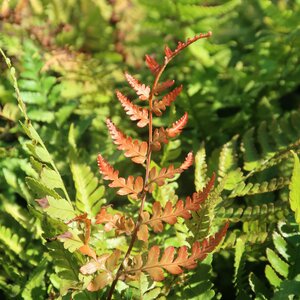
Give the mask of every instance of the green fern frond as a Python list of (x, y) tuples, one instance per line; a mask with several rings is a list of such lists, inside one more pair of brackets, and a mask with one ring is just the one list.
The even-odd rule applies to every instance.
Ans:
[(289, 188), (290, 191), (289, 198), (291, 208), (295, 213), (295, 217), (296, 221), (300, 226), (300, 164), (298, 156), (293, 152), (294, 158), (294, 165), (291, 182)]
[(191, 18), (195, 20), (195, 19), (214, 16), (219, 16), (223, 14), (225, 14), (233, 10), (236, 6), (240, 4), (242, 2), (239, 0), (230, 0), (226, 2), (218, 5), (212, 6), (211, 6), (190, 5), (178, 3), (178, 9), (180, 13), (182, 18), (186, 21), (191, 20)]
[(72, 160), (70, 165), (74, 182), (75, 182), (76, 194), (76, 206), (79, 211), (83, 212), (87, 212), (90, 217), (94, 217), (98, 213), (100, 208), (105, 202), (104, 196), (105, 190), (104, 186), (98, 186), (98, 180), (91, 171), (90, 167), (84, 164), (79, 164), (76, 160)]
[(36, 299), (41, 300), (45, 299), (46, 295), (46, 289), (45, 276), (47, 269), (47, 265), (48, 263), (46, 259), (44, 258), (40, 263), (30, 274), (29, 278), (25, 284), (22, 291), (22, 298), (27, 300), (34, 300)]
[(22, 179), (20, 178), (18, 178), (17, 174), (6, 168), (3, 168), (2, 171), (5, 179), (7, 183), (10, 187), (14, 189), (14, 191), (20, 195), (20, 196), (28, 201), (30, 201), (31, 197), (30, 193), (26, 185)]
[(259, 194), (271, 192), (281, 189), (289, 184), (290, 180), (289, 178), (285, 178), (282, 177), (278, 178), (274, 178), (269, 181), (264, 181), (260, 183), (252, 183), (250, 182), (246, 184), (243, 182), (240, 183), (234, 188), (229, 196), (229, 198), (242, 197), (242, 196)]
[(206, 238), (209, 232), (211, 226), (210, 207), (207, 205), (203, 206), (198, 212), (194, 212), (192, 213), (192, 217), (191, 219), (186, 221), (186, 225), (190, 231), (193, 235), (193, 237), (186, 238), (188, 242), (191, 246), (192, 245), (194, 241), (198, 240), (200, 241)]
[(89, 217), (94, 217), (98, 213), (100, 208), (107, 200), (103, 198), (105, 191), (104, 185), (99, 186), (99, 181), (92, 171), (90, 167), (80, 161), (76, 143), (75, 133), (75, 129), (73, 123), (70, 127), (68, 139), (69, 139), (70, 149), (69, 155), (70, 163), (70, 167), (76, 191), (76, 200), (75, 204), (77, 209), (81, 212), (87, 212)]
[(254, 169), (259, 165), (260, 157), (260, 156), (255, 145), (254, 134), (254, 128), (252, 128), (249, 130), (243, 135), (242, 140), (241, 149), (244, 155), (244, 164), (243, 168), (247, 171), (250, 171)]
[(186, 240), (191, 244), (196, 240), (200, 241), (206, 238), (209, 231), (212, 223), (215, 218), (215, 208), (221, 201), (221, 194), (224, 189), (225, 183), (226, 185), (226, 180), (222, 180), (210, 193), (204, 204), (201, 205), (200, 209), (196, 212), (192, 212), (192, 218), (186, 221), (186, 225), (190, 231), (194, 235)]
[(55, 197), (47, 196), (48, 204), (45, 210), (49, 216), (55, 219), (60, 219), (65, 221), (71, 220), (76, 217), (76, 212), (73, 208), (72, 204), (66, 200), (62, 198), (58, 199), (53, 198)]
[(22, 254), (24, 243), (25, 245), (25, 239), (24, 237), (20, 237), (9, 228), (4, 226), (0, 225), (0, 240), (5, 246), (6, 244), (7, 249), (11, 250), (15, 254), (23, 256)]
[(233, 281), (235, 285), (236, 289), (236, 299), (251, 299), (249, 293), (249, 288), (245, 267), (245, 262), (246, 264), (245, 257), (245, 241), (240, 238), (239, 237), (236, 241), (235, 249), (234, 270), (234, 276)]
[[(43, 63), (37, 48), (30, 40), (25, 40), (23, 62), (23, 72), (20, 74), (19, 87), (21, 91), (21, 97), (25, 103), (30, 104), (28, 107), (28, 116), (31, 120), (49, 123), (53, 121), (55, 115), (53, 109), (57, 101), (60, 99), (59, 94), (59, 85), (56, 85), (56, 78), (42, 71)], [(47, 104), (47, 107), (52, 109), (52, 111), (40, 109)]]
[(238, 136), (235, 136), (231, 141), (227, 143), (223, 146), (219, 157), (219, 161), (218, 174), (221, 181), (225, 176), (226, 178), (226, 182), (224, 188), (230, 190), (236, 186), (236, 184), (242, 181), (244, 177), (243, 173), (239, 167), (238, 166), (237, 144)]
[(262, 280), (257, 277), (254, 273), (250, 273), (249, 278), (249, 283), (253, 292), (255, 293), (255, 296), (257, 300), (266, 300), (271, 298), (271, 293), (264, 283), (263, 284)]
[(256, 173), (261, 172), (274, 166), (278, 165), (284, 160), (288, 159), (291, 155), (291, 150), (298, 154), (299, 152), (300, 154), (300, 140), (296, 140), (295, 142), (290, 144), (278, 151), (272, 156), (269, 158), (265, 160), (261, 160), (259, 165), (246, 176), (249, 177)]
[(205, 148), (204, 143), (202, 143), (199, 150), (197, 152), (195, 156), (195, 185), (196, 191), (202, 191), (206, 184), (208, 179), (207, 174), (206, 152)]
[(125, 290), (120, 297), (120, 298), (127, 299), (145, 299), (150, 300), (159, 299), (159, 295), (161, 292), (161, 288), (159, 287), (155, 287), (155, 285), (151, 284), (151, 283), (148, 278), (145, 274), (141, 274), (139, 280), (135, 282), (129, 283), (130, 285), (129, 286), (124, 284), (124, 288)]
[[(273, 295), (272, 299), (287, 299), (299, 295), (300, 291), (299, 279), (300, 277), (299, 253), (300, 237), (298, 224), (292, 223), (278, 222), (278, 232), (274, 231), (273, 236), (274, 250), (270, 248), (267, 248), (266, 255), (268, 262), (265, 269), (265, 275), (273, 290), (274, 295)], [(251, 289), (255, 290), (255, 285), (253, 285)]]
[(282, 203), (277, 204), (271, 203), (260, 204), (262, 205), (248, 206), (242, 206), (244, 207), (239, 206), (221, 207), (216, 211), (218, 218), (228, 219), (232, 222), (247, 221), (251, 220), (253, 221), (258, 220), (262, 220), (267, 218), (271, 218), (279, 220), (285, 215), (289, 214), (288, 210), (287, 205)]
[(297, 111), (279, 118), (275, 119), (268, 125), (264, 121), (257, 127), (257, 135), (254, 128), (252, 128), (245, 133), (242, 139), (241, 149), (244, 155), (244, 164), (243, 168), (247, 171), (251, 171), (250, 174), (257, 172), (260, 172), (275, 165), (280, 163), (284, 159), (288, 157), (290, 149), (299, 152), (299, 131), (295, 130), (293, 123), (297, 117), (299, 118), (300, 113)]
[(79, 255), (76, 253), (71, 254), (69, 251), (65, 250), (63, 244), (59, 242), (55, 241), (48, 244), (48, 246), (50, 249), (50, 255), (53, 261), (53, 265), (56, 273), (51, 275), (50, 279), (55, 288), (59, 289), (61, 295), (67, 294), (69, 288), (79, 288), (79, 280), (78, 276), (79, 272), (79, 263), (83, 262), (79, 259)]
[[(202, 263), (200, 268), (199, 268), (187, 278), (188, 279), (181, 284), (183, 285), (182, 289), (176, 293), (177, 299), (206, 300), (215, 299), (216, 294), (214, 290), (214, 286), (212, 280), (212, 255), (208, 255), (208, 256)], [(181, 288), (180, 284), (178, 288)]]
[(3, 276), (0, 276), (0, 290), (4, 292), (11, 297), (18, 297), (16, 296), (20, 293), (21, 287), (19, 284), (8, 284), (6, 281), (7, 278)]
[[(239, 238), (243, 240), (245, 244), (247, 244), (252, 245), (252, 252), (253, 250), (253, 245), (259, 245), (265, 243), (268, 238), (269, 234), (269, 232), (262, 229), (259, 230), (255, 232), (250, 231), (252, 230), (245, 229), (246, 233), (241, 230), (236, 230), (232, 232), (230, 232), (226, 238), (226, 239), (222, 245), (222, 248), (227, 249), (232, 249), (235, 247), (236, 241)], [(250, 250), (247, 249), (248, 254)]]

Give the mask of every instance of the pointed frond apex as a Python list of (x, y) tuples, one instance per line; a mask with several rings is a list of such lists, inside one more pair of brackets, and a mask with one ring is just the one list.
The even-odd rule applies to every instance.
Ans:
[(177, 46), (175, 50), (173, 52), (167, 45), (165, 48), (165, 60), (169, 61), (172, 59), (184, 49), (193, 43), (200, 39), (204, 38), (208, 38), (212, 36), (212, 32), (210, 30), (209, 32), (202, 34), (201, 32), (200, 34), (186, 40), (188, 41), (184, 42), (181, 42), (179, 41)]

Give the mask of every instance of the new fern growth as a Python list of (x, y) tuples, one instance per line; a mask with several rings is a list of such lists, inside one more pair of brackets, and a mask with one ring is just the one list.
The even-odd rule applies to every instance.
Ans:
[[(197, 266), (197, 262), (203, 260), (220, 243), (226, 232), (228, 225), (227, 223), (217, 234), (201, 242), (197, 241), (192, 244), (190, 252), (187, 246), (180, 247), (177, 251), (171, 246), (165, 249), (162, 255), (159, 245), (154, 245), (147, 251), (148, 255), (144, 258), (144, 253), (132, 255), (132, 249), (138, 240), (143, 241), (147, 246), (149, 242), (149, 229), (156, 233), (164, 231), (164, 223), (173, 225), (177, 222), (177, 218), (190, 219), (192, 211), (198, 211), (205, 200), (214, 183), (214, 175), (202, 191), (196, 192), (185, 200), (168, 201), (163, 208), (160, 202), (154, 202), (150, 211), (145, 210), (146, 201), (152, 202), (151, 195), (156, 186), (163, 186), (168, 178), (170, 179), (188, 169), (193, 163), (193, 152), (188, 153), (183, 163), (177, 168), (172, 165), (158, 170), (156, 166), (151, 167), (151, 159), (153, 151), (159, 151), (163, 144), (167, 144), (169, 139), (177, 137), (182, 131), (188, 120), (188, 114), (186, 113), (168, 128), (153, 128), (153, 117), (162, 115), (167, 107), (171, 105), (182, 90), (182, 86), (177, 87), (162, 97), (159, 97), (161, 93), (173, 85), (175, 81), (171, 80), (160, 83), (160, 78), (168, 64), (185, 48), (200, 39), (211, 37), (210, 33), (198, 35), (184, 43), (179, 42), (177, 47), (173, 52), (169, 47), (165, 47), (165, 55), (163, 63), (159, 64), (153, 57), (146, 55), (146, 63), (155, 78), (152, 87), (140, 83), (136, 78), (125, 72), (126, 79), (141, 101), (147, 102), (147, 108), (135, 105), (124, 95), (120, 91), (116, 91), (117, 97), (130, 119), (137, 122), (138, 127), (148, 126), (148, 141), (139, 141), (127, 136), (108, 118), (106, 124), (113, 141), (117, 145), (119, 150), (123, 150), (125, 156), (130, 158), (134, 163), (143, 165), (145, 169), (144, 177), (140, 176), (124, 178), (120, 176), (118, 171), (99, 153), (98, 160), (99, 169), (104, 179), (110, 181), (109, 187), (116, 188), (119, 195), (126, 195), (137, 201), (139, 208), (138, 216), (135, 222), (132, 217), (119, 213), (109, 213), (108, 207), (102, 207), (96, 218), (96, 224), (102, 224), (106, 233), (114, 229), (117, 236), (125, 233), (130, 239), (128, 249), (124, 255), (120, 250), (116, 250), (111, 254), (106, 253), (97, 257), (95, 252), (88, 244), (88, 237), (84, 246), (79, 249), (93, 259), (79, 269), (83, 275), (92, 274), (98, 271), (98, 275), (88, 284), (87, 289), (91, 291), (96, 291), (110, 285), (107, 300), (112, 298), (118, 280), (134, 281), (139, 279), (142, 272), (149, 274), (154, 281), (160, 281), (165, 278), (164, 271), (173, 274), (181, 274), (184, 269), (192, 269)], [(84, 222), (87, 222), (84, 215)]]

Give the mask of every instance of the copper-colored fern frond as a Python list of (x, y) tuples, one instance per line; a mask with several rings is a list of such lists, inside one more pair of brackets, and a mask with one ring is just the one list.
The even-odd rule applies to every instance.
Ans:
[(166, 179), (170, 179), (174, 177), (176, 174), (180, 174), (181, 173), (192, 165), (193, 161), (193, 155), (191, 151), (186, 157), (184, 162), (180, 167), (175, 169), (173, 165), (169, 165), (171, 166), (162, 168), (158, 173), (156, 167), (154, 167), (150, 170), (149, 177), (149, 182), (147, 187), (149, 192), (151, 193), (152, 192), (154, 188), (154, 184), (156, 184), (161, 187), (164, 183)]
[(153, 139), (151, 146), (151, 150), (155, 151), (159, 151), (161, 148), (161, 143), (167, 144), (168, 142), (168, 136), (166, 131), (162, 126), (161, 128), (157, 128), (154, 130)]
[(157, 74), (160, 68), (160, 66), (155, 59), (151, 56), (146, 54), (145, 56), (145, 60), (147, 65), (151, 72), (155, 75)]
[(142, 84), (136, 79), (131, 75), (127, 73), (125, 73), (125, 76), (127, 80), (130, 85), (136, 92), (139, 97), (140, 100), (148, 100), (150, 93), (150, 87), (145, 85), (146, 84)]
[(89, 243), (91, 230), (91, 219), (89, 218), (87, 213), (83, 213), (85, 214), (78, 215), (74, 218), (68, 221), (66, 224), (71, 224), (73, 222), (84, 223), (85, 225), (85, 234), (84, 243), (87, 244)]
[(160, 93), (174, 85), (175, 81), (176, 80), (167, 80), (167, 81), (160, 83), (158, 83), (154, 91), (155, 96), (156, 95), (160, 94)]
[(103, 179), (113, 181), (108, 185), (111, 187), (119, 188), (117, 192), (120, 195), (130, 195), (133, 199), (137, 200), (138, 198), (139, 193), (143, 190), (143, 179), (140, 175), (136, 179), (132, 176), (130, 176), (126, 179), (121, 177), (119, 177), (119, 171), (114, 169), (102, 156), (103, 155), (99, 154), (97, 159), (100, 172), (103, 176)]
[[(211, 252), (219, 245), (226, 234), (227, 231), (229, 226), (228, 220), (225, 224), (216, 234), (209, 237), (201, 242), (197, 241), (193, 244), (192, 249), (192, 253), (191, 258), (195, 260), (201, 261), (205, 259), (207, 255)], [(189, 269), (191, 268), (187, 267), (185, 267)]]
[(209, 194), (212, 189), (214, 185), (215, 179), (215, 173), (213, 173), (212, 177), (203, 189), (204, 190), (196, 192), (190, 197), (191, 196), (186, 197), (185, 205), (186, 209), (190, 210), (191, 211), (196, 211), (200, 209), (200, 206), (204, 204), (204, 203), (208, 198)]
[(164, 270), (174, 275), (183, 273), (183, 268), (188, 269), (192, 269), (197, 266), (197, 262), (205, 259), (207, 255), (215, 249), (219, 245), (226, 233), (228, 228), (228, 222), (219, 232), (205, 240), (201, 243), (197, 241), (193, 244), (190, 255), (189, 255), (187, 246), (183, 246), (179, 248), (177, 252), (177, 256), (175, 258), (175, 248), (171, 246), (167, 247), (160, 258), (160, 248), (156, 245), (151, 248), (148, 253), (147, 260), (145, 264), (141, 266), (142, 260), (140, 255), (136, 256), (135, 262), (138, 262), (136, 266), (130, 267), (126, 270), (129, 273), (141, 272), (145, 272), (149, 274), (152, 279), (156, 281), (160, 281), (165, 278), (164, 274)]
[(160, 101), (156, 100), (154, 101), (153, 106), (153, 111), (157, 116), (161, 116), (162, 115), (162, 111), (165, 111), (167, 106), (170, 106), (175, 100), (182, 90), (182, 85), (178, 87), (177, 87), (161, 99)]
[[(151, 226), (155, 232), (161, 232), (163, 229), (163, 222), (173, 225), (177, 222), (177, 218), (181, 217), (188, 220), (191, 216), (191, 211), (198, 211), (201, 207), (204, 201), (208, 199), (208, 195), (212, 188), (215, 178), (214, 174), (205, 187), (202, 192), (195, 192), (191, 197), (187, 197), (185, 203), (183, 200), (179, 200), (173, 205), (169, 200), (163, 209), (160, 202), (154, 202), (152, 209), (152, 215), (145, 211), (142, 213), (142, 217), (143, 221), (142, 224)], [(144, 233), (147, 229), (143, 228)]]
[(148, 144), (145, 142), (140, 142), (124, 135), (114, 124), (109, 118), (107, 118), (106, 123), (112, 138), (115, 144), (118, 145), (118, 149), (120, 150), (124, 150), (125, 151), (124, 155), (127, 157), (131, 158), (132, 161), (139, 164), (143, 164), (146, 159)]
[(188, 115), (186, 111), (185, 113), (180, 119), (173, 123), (171, 127), (166, 130), (169, 138), (170, 136), (171, 138), (175, 137), (182, 132), (183, 129), (187, 123), (188, 119)]
[(132, 218), (127, 218), (119, 213), (111, 214), (107, 212), (107, 208), (106, 207), (102, 207), (100, 211), (96, 217), (96, 224), (105, 224), (104, 227), (105, 231), (108, 232), (114, 229), (115, 229), (116, 236), (117, 235), (124, 233), (129, 236), (133, 231), (135, 227), (134, 220), (133, 222)]
[(126, 112), (127, 115), (129, 115), (130, 119), (134, 121), (138, 120), (137, 126), (140, 127), (145, 127), (149, 122), (148, 114), (148, 110), (145, 108), (143, 108), (133, 104), (130, 100), (119, 91), (117, 89), (116, 94), (122, 106)]
[(196, 35), (196, 36), (190, 39), (190, 38), (185, 42), (178, 42), (177, 48), (173, 51), (167, 46), (165, 48), (165, 60), (169, 61), (172, 59), (184, 49), (193, 43), (200, 39), (205, 38), (209, 38), (212, 34), (212, 32), (208, 32), (208, 33)]
[[(96, 259), (96, 253), (89, 245), (90, 236), (91, 232), (91, 219), (89, 218), (87, 213), (85, 213), (80, 215), (79, 215), (67, 222), (66, 224), (69, 224), (73, 222), (84, 223), (85, 225), (84, 244), (84, 245), (79, 248), (78, 251), (85, 255), (92, 257), (95, 261)], [(64, 235), (60, 235), (61, 238)]]
[(168, 138), (172, 138), (178, 136), (176, 135), (180, 134), (183, 129), (187, 123), (188, 119), (188, 115), (186, 112), (179, 120), (172, 124), (172, 127), (165, 129), (163, 127), (155, 129), (153, 135), (153, 140), (151, 146), (153, 151), (159, 151), (161, 148), (161, 143), (167, 144), (168, 142)]
[(183, 170), (187, 170), (190, 166), (192, 166), (194, 161), (194, 157), (192, 152), (189, 152), (186, 157), (184, 162), (183, 162), (179, 168), (179, 169), (183, 171)]
[(178, 200), (174, 206), (171, 201), (167, 202), (164, 208), (161, 207), (161, 203), (156, 201), (152, 207), (152, 217), (148, 212), (144, 211), (142, 214), (143, 224), (151, 226), (155, 232), (162, 232), (163, 228), (163, 222), (173, 225), (177, 222), (177, 217), (181, 217), (185, 219), (190, 219), (191, 215), (188, 209), (186, 209), (182, 200)]
[(115, 250), (110, 254), (103, 254), (94, 260), (89, 262), (80, 268), (80, 272), (85, 275), (93, 274), (99, 270), (101, 272), (97, 274), (94, 278), (87, 286), (87, 290), (93, 292), (103, 289), (106, 286), (112, 283), (114, 278), (113, 279), (112, 273), (118, 265), (121, 254), (121, 250)]
[(156, 167), (152, 167), (149, 174), (149, 184), (148, 182), (149, 188), (149, 192), (152, 192), (154, 187), (153, 185), (155, 182), (158, 186), (162, 186), (167, 178), (170, 179), (174, 177), (178, 172), (177, 173), (177, 169), (174, 168), (174, 165), (170, 165), (170, 166), (166, 168), (166, 167), (163, 168), (158, 172)]

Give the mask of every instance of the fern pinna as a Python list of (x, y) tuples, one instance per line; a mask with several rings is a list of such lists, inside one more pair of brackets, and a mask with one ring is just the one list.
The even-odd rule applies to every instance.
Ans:
[[(87, 214), (79, 215), (69, 222), (79, 222), (85, 226), (85, 233), (84, 244), (78, 250), (83, 254), (88, 256), (92, 259), (80, 268), (80, 272), (85, 276), (95, 275), (86, 286), (89, 291), (98, 291), (110, 285), (107, 299), (111, 299), (118, 281), (137, 281), (143, 273), (148, 274), (153, 281), (162, 281), (165, 277), (165, 272), (175, 275), (180, 274), (185, 270), (195, 269), (197, 262), (202, 260), (220, 243), (228, 228), (228, 223), (216, 234), (200, 242), (195, 240), (191, 245), (191, 250), (186, 246), (182, 246), (177, 250), (172, 246), (167, 247), (163, 252), (158, 245), (153, 245), (148, 249), (150, 230), (155, 233), (162, 232), (165, 224), (174, 225), (178, 218), (190, 219), (193, 211), (198, 211), (207, 199), (209, 193), (214, 185), (214, 175), (207, 183), (203, 190), (194, 193), (183, 200), (168, 201), (163, 205), (157, 201), (145, 208), (146, 201), (151, 203), (151, 195), (157, 186), (163, 186), (167, 180), (172, 178), (186, 170), (192, 165), (194, 160), (192, 152), (188, 153), (183, 163), (177, 167), (173, 165), (159, 169), (151, 161), (152, 152), (161, 150), (163, 144), (167, 144), (169, 139), (177, 137), (182, 131), (188, 120), (188, 114), (186, 113), (168, 128), (153, 128), (153, 117), (162, 115), (167, 107), (171, 105), (182, 90), (182, 86), (177, 87), (160, 98), (161, 93), (173, 86), (174, 81), (170, 80), (160, 83), (161, 75), (170, 61), (185, 48), (199, 39), (210, 37), (211, 33), (198, 35), (184, 43), (179, 42), (177, 48), (173, 51), (166, 46), (164, 62), (160, 65), (153, 57), (146, 55), (146, 63), (155, 78), (152, 87), (141, 83), (130, 74), (125, 73), (126, 79), (141, 101), (147, 102), (147, 108), (134, 104), (124, 95), (120, 91), (116, 91), (117, 97), (130, 119), (137, 122), (139, 128), (148, 126), (148, 141), (139, 141), (127, 136), (108, 118), (106, 124), (113, 141), (119, 149), (124, 151), (124, 155), (145, 168), (145, 176), (122, 178), (119, 173), (100, 153), (97, 160), (100, 172), (105, 180), (110, 181), (109, 187), (117, 189), (117, 194), (129, 197), (139, 205), (137, 220), (120, 212), (115, 213), (109, 206), (102, 206), (94, 221), (89, 219)], [(99, 256), (90, 244), (91, 227), (92, 223), (102, 227), (105, 232), (114, 231), (116, 237), (125, 234), (129, 240), (129, 245), (126, 251), (119, 249), (115, 250), (111, 253), (102, 253)], [(131, 251), (138, 240), (143, 244), (141, 254)]]

